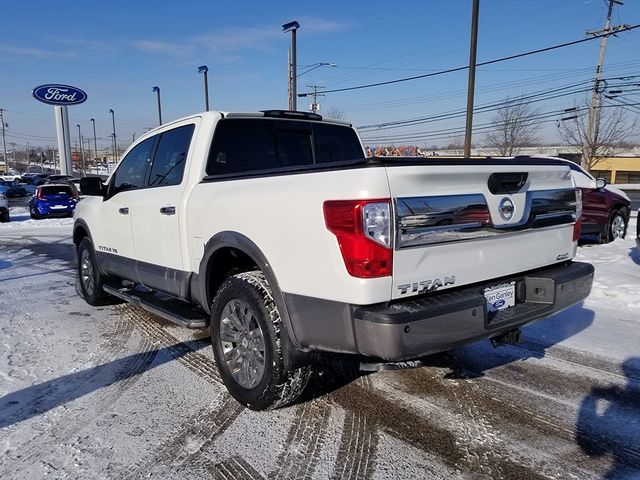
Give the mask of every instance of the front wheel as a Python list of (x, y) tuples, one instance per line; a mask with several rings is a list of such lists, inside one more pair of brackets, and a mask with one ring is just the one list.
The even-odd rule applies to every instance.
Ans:
[(606, 241), (613, 241), (619, 238), (624, 238), (626, 234), (627, 224), (628, 222), (626, 217), (621, 210), (615, 210), (612, 214), (608, 224), (607, 223)]
[(78, 276), (80, 292), (87, 303), (93, 306), (97, 306), (106, 305), (118, 302), (118, 299), (108, 294), (103, 290), (104, 278), (99, 269), (94, 250), (90, 239), (86, 237), (81, 240), (78, 246), (77, 252), (78, 266)]
[(309, 366), (287, 371), (284, 365), (281, 339), (284, 327), (269, 285), (263, 273), (259, 271), (250, 271), (231, 276), (222, 284), (212, 303), (211, 328), (212, 347), (217, 367), (227, 389), (237, 401), (253, 410), (273, 409), (290, 403), (296, 400), (304, 390), (311, 374)]

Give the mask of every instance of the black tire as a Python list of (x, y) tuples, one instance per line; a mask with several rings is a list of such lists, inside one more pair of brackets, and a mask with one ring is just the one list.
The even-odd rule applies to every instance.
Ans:
[[(311, 374), (311, 369), (307, 366), (288, 371), (284, 366), (281, 337), (286, 334), (270, 287), (263, 273), (259, 271), (251, 271), (237, 274), (230, 277), (222, 284), (215, 296), (211, 310), (211, 335), (213, 351), (217, 367), (225, 385), (232, 396), (240, 403), (253, 410), (264, 410), (277, 408), (291, 403), (299, 397), (305, 388)], [(235, 368), (229, 366), (228, 361), (235, 363)], [(246, 322), (246, 328), (239, 324)], [(243, 378), (245, 367), (247, 374)]]
[(0, 211), (0, 222), (5, 223), (10, 221), (10, 215), (8, 210), (2, 209), (4, 210)]
[(38, 220), (44, 217), (38, 214), (34, 208), (30, 208), (30, 217), (33, 219)]
[(618, 238), (625, 238), (628, 225), (628, 219), (622, 210), (617, 209), (612, 212), (606, 227), (606, 229), (602, 237), (604, 242), (610, 242), (615, 240)]
[(95, 306), (99, 306), (117, 303), (120, 300), (106, 293), (103, 289), (105, 278), (101, 273), (97, 262), (96, 255), (91, 242), (87, 236), (80, 241), (77, 250), (78, 278), (79, 290), (85, 301), (90, 305)]

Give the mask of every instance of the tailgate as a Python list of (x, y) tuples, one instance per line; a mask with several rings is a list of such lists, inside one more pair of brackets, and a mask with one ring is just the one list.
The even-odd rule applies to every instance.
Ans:
[(576, 194), (567, 165), (501, 163), (497, 161), (467, 161), (467, 163), (396, 166), (387, 166), (387, 173), (395, 216), (395, 227), (392, 298), (397, 299), (436, 290), (483, 282), (568, 260), (574, 256), (576, 245), (573, 241), (573, 227), (576, 217)]

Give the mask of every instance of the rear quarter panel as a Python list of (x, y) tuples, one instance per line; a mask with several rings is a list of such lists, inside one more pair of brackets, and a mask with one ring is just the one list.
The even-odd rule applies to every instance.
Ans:
[(242, 233), (257, 245), (270, 263), (283, 292), (355, 304), (370, 304), (389, 300), (391, 291), (391, 277), (364, 280), (348, 276), (335, 235), (325, 229), (323, 203), (327, 200), (389, 198), (389, 191), (385, 168), (380, 167), (276, 176), (202, 183), (198, 184), (189, 197), (187, 213), (191, 270), (198, 273), (205, 245), (215, 234), (226, 231)]

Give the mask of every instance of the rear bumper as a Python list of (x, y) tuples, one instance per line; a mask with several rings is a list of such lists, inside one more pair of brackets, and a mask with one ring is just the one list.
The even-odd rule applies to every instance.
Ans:
[[(541, 269), (483, 284), (391, 303), (366, 306), (354, 306), (319, 300), (285, 297), (293, 323), (297, 326), (296, 336), (307, 346), (315, 349), (356, 353), (389, 361), (406, 360), (446, 350), (485, 338), (490, 338), (548, 316), (574, 305), (588, 296), (592, 288), (594, 269), (591, 264), (572, 262), (562, 265)], [(493, 315), (488, 314), (483, 289), (489, 286), (515, 281), (516, 305)]]

